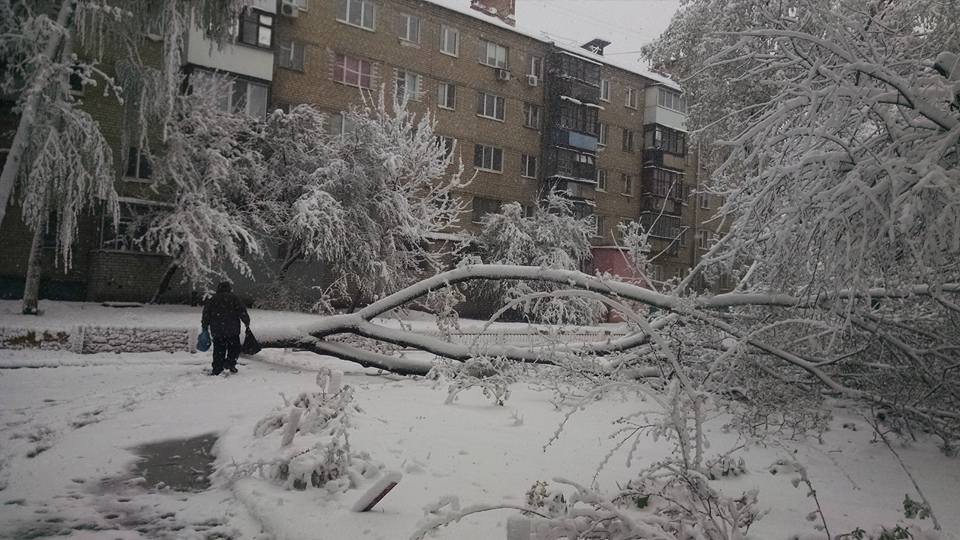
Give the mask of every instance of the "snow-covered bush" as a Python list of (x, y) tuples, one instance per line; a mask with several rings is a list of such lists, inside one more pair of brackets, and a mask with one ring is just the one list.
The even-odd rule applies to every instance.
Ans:
[(349, 431), (352, 427), (351, 418), (361, 410), (353, 403), (353, 387), (344, 386), (331, 395), (323, 391), (302, 393), (279, 410), (261, 419), (253, 429), (254, 440), (251, 459), (245, 463), (228, 465), (221, 472), (235, 479), (250, 476), (260, 477), (292, 490), (321, 489), (332, 495), (362, 486), (381, 474), (383, 467), (366, 452), (358, 452), (350, 447)]
[(502, 407), (510, 395), (510, 385), (517, 382), (521, 373), (521, 368), (515, 363), (503, 358), (495, 358), (479, 356), (468, 360), (462, 363), (455, 363), (445, 362), (438, 364), (434, 373), (448, 383), (448, 394), (446, 400), (447, 404), (455, 402), (460, 393), (472, 388), (480, 388), (483, 395)]
[[(573, 202), (558, 193), (550, 193), (530, 217), (519, 203), (508, 203), (502, 206), (499, 213), (489, 213), (481, 218), (481, 229), (468, 249), (472, 254), (464, 259), (461, 264), (485, 263), (492, 264), (513, 264), (558, 269), (580, 269), (590, 257), (590, 240), (595, 226), (589, 218), (575, 216)], [(536, 321), (550, 323), (585, 324), (596, 322), (603, 311), (602, 305), (580, 298), (568, 298), (543, 294), (560, 289), (556, 284), (507, 280), (483, 282), (471, 289), (482, 301), (492, 306), (508, 305), (525, 317)]]

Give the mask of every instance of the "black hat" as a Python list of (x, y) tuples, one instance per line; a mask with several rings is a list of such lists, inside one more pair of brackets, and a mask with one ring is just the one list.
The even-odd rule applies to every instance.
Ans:
[(232, 290), (232, 286), (230, 282), (224, 281), (219, 284), (217, 288), (217, 292), (231, 292)]

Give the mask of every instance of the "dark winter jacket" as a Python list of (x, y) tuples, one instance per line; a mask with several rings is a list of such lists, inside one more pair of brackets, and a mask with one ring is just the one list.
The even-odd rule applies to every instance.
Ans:
[(208, 300), (203, 309), (202, 316), (202, 327), (209, 327), (212, 335), (216, 337), (223, 336), (237, 336), (240, 331), (240, 321), (249, 327), (250, 319), (243, 302), (232, 292), (219, 291)]

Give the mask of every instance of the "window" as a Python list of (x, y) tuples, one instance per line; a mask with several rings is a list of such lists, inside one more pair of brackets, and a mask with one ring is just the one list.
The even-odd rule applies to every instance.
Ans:
[(412, 100), (418, 100), (420, 96), (420, 75), (413, 72), (401, 70), (397, 71), (396, 82), (396, 97), (398, 102), (402, 102), (407, 99)]
[(128, 156), (125, 177), (132, 180), (149, 180), (152, 176), (152, 168), (148, 156), (137, 147), (129, 147), (128, 152)]
[(636, 109), (638, 108), (639, 98), (639, 92), (634, 88), (628, 86), (626, 96), (625, 106), (629, 108)]
[(372, 69), (370, 62), (341, 54), (337, 54), (335, 65), (335, 80), (345, 85), (368, 89), (371, 87)]
[(449, 157), (454, 150), (456, 143), (456, 139), (452, 137), (437, 135), (437, 142), (438, 146), (442, 146), (444, 153), (444, 157)]
[(643, 170), (645, 182), (644, 191), (657, 197), (668, 198), (680, 201), (684, 199), (683, 173), (659, 168), (647, 168)]
[(610, 81), (603, 78), (600, 82), (600, 99), (603, 101), (610, 102)]
[(331, 134), (340, 136), (353, 134), (356, 130), (356, 126), (350, 117), (345, 113), (341, 113), (336, 115), (332, 116), (331, 128), (330, 130)]
[(607, 180), (608, 174), (606, 169), (597, 169), (597, 180), (596, 191), (607, 191)]
[(698, 198), (699, 209), (710, 210), (710, 197), (708, 193), (699, 193)]
[(481, 197), (474, 197), (472, 203), (472, 221), (476, 223), (480, 222), (482, 217), (487, 214), (498, 213), (500, 209), (500, 201)]
[(686, 134), (680, 131), (675, 130), (658, 125), (652, 125), (645, 128), (645, 147), (649, 149), (661, 150), (681, 157), (686, 155)]
[(591, 154), (581, 153), (571, 149), (554, 147), (549, 149), (545, 159), (552, 163), (552, 172), (557, 176), (580, 179), (592, 182), (597, 176), (595, 164), (595, 156)]
[(300, 71), (304, 71), (304, 45), (300, 42), (289, 40), (281, 40), (279, 44), (279, 48), (277, 52), (277, 63), (280, 67)]
[(633, 184), (634, 176), (624, 173), (621, 174), (622, 186), (623, 184), (622, 194), (632, 196), (633, 190)]
[(560, 119), (558, 127), (592, 135), (597, 135), (597, 129), (598, 109), (591, 107), (583, 107), (575, 104), (567, 100), (562, 100), (559, 107)]
[(593, 236), (598, 237), (604, 237), (606, 228), (606, 216), (598, 214), (594, 214), (594, 219), (595, 227)]
[(682, 231), (681, 227), (680, 218), (681, 217), (651, 213), (649, 214), (640, 214), (640, 224), (646, 232), (655, 237), (671, 240), (678, 239)]
[(600, 72), (601, 64), (586, 60), (580, 57), (570, 54), (561, 54), (557, 56), (557, 67), (561, 77), (577, 79), (595, 87), (600, 86)]
[(503, 149), (481, 144), (475, 144), (475, 156), (474, 163), (475, 167), (481, 170), (492, 172), (502, 172), (503, 168)]
[(634, 130), (624, 129), (623, 128), (622, 149), (625, 152), (634, 152)]
[(480, 42), (480, 54), (479, 59), (480, 63), (493, 67), (506, 69), (508, 64), (508, 49), (505, 47), (496, 43), (481, 39)]
[(608, 124), (601, 122), (597, 122), (598, 132), (598, 146), (606, 146), (608, 138)]
[(537, 77), (542, 78), (543, 59), (538, 56), (531, 56), (530, 59), (529, 74)]
[(373, 0), (337, 0), (337, 20), (351, 25), (360, 27), (369, 30), (375, 30), (375, 4)]
[(245, 9), (241, 17), (239, 41), (242, 43), (258, 47), (270, 48), (272, 44), (273, 15), (248, 8), (249, 9)]
[(524, 103), (524, 126), (535, 129), (540, 129), (541, 108), (536, 105), (528, 103)]
[(505, 117), (505, 99), (499, 96), (482, 92), (478, 94), (477, 113), (479, 116), (503, 121)]
[(682, 113), (686, 113), (686, 105), (685, 98), (680, 93), (661, 87), (658, 90), (658, 105), (670, 109), (675, 110)]
[(400, 39), (412, 43), (420, 43), (421, 19), (416, 16), (408, 14), (400, 14)]
[(710, 233), (707, 231), (699, 231), (697, 234), (698, 248), (705, 250), (709, 249), (710, 243)]
[(460, 33), (458, 29), (445, 25), (441, 25), (440, 40), (440, 51), (445, 54), (453, 56), (459, 56)]
[(438, 86), (438, 106), (447, 109), (454, 110), (456, 106), (456, 92), (457, 88), (455, 84), (450, 82), (441, 82)]
[(534, 205), (522, 205), (524, 217), (528, 218), (532, 218), (534, 215), (536, 206)]
[(146, 201), (139, 203), (121, 201), (119, 205), (119, 214), (113, 217), (116, 221), (115, 227), (108, 223), (109, 218), (104, 217), (103, 235), (101, 239), (101, 248), (115, 250), (139, 252), (145, 252), (149, 249), (143, 241), (149, 225), (159, 210), (170, 205)]
[(521, 176), (529, 178), (537, 178), (537, 157), (532, 155), (522, 154), (522, 161)]
[(269, 87), (261, 83), (244, 79), (234, 79), (223, 75), (201, 70), (195, 70), (190, 76), (190, 86), (192, 92), (202, 92), (216, 95), (219, 109), (226, 112), (243, 113), (256, 118), (262, 118), (266, 115)]

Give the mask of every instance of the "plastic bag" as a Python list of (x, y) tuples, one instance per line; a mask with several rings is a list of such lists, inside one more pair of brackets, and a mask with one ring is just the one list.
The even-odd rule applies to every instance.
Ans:
[(242, 354), (251, 355), (256, 354), (262, 350), (262, 348), (249, 327), (247, 327), (241, 350)]
[(201, 333), (199, 334), (197, 339), (196, 350), (200, 352), (206, 352), (210, 349), (212, 341), (209, 333), (207, 329), (202, 329)]

